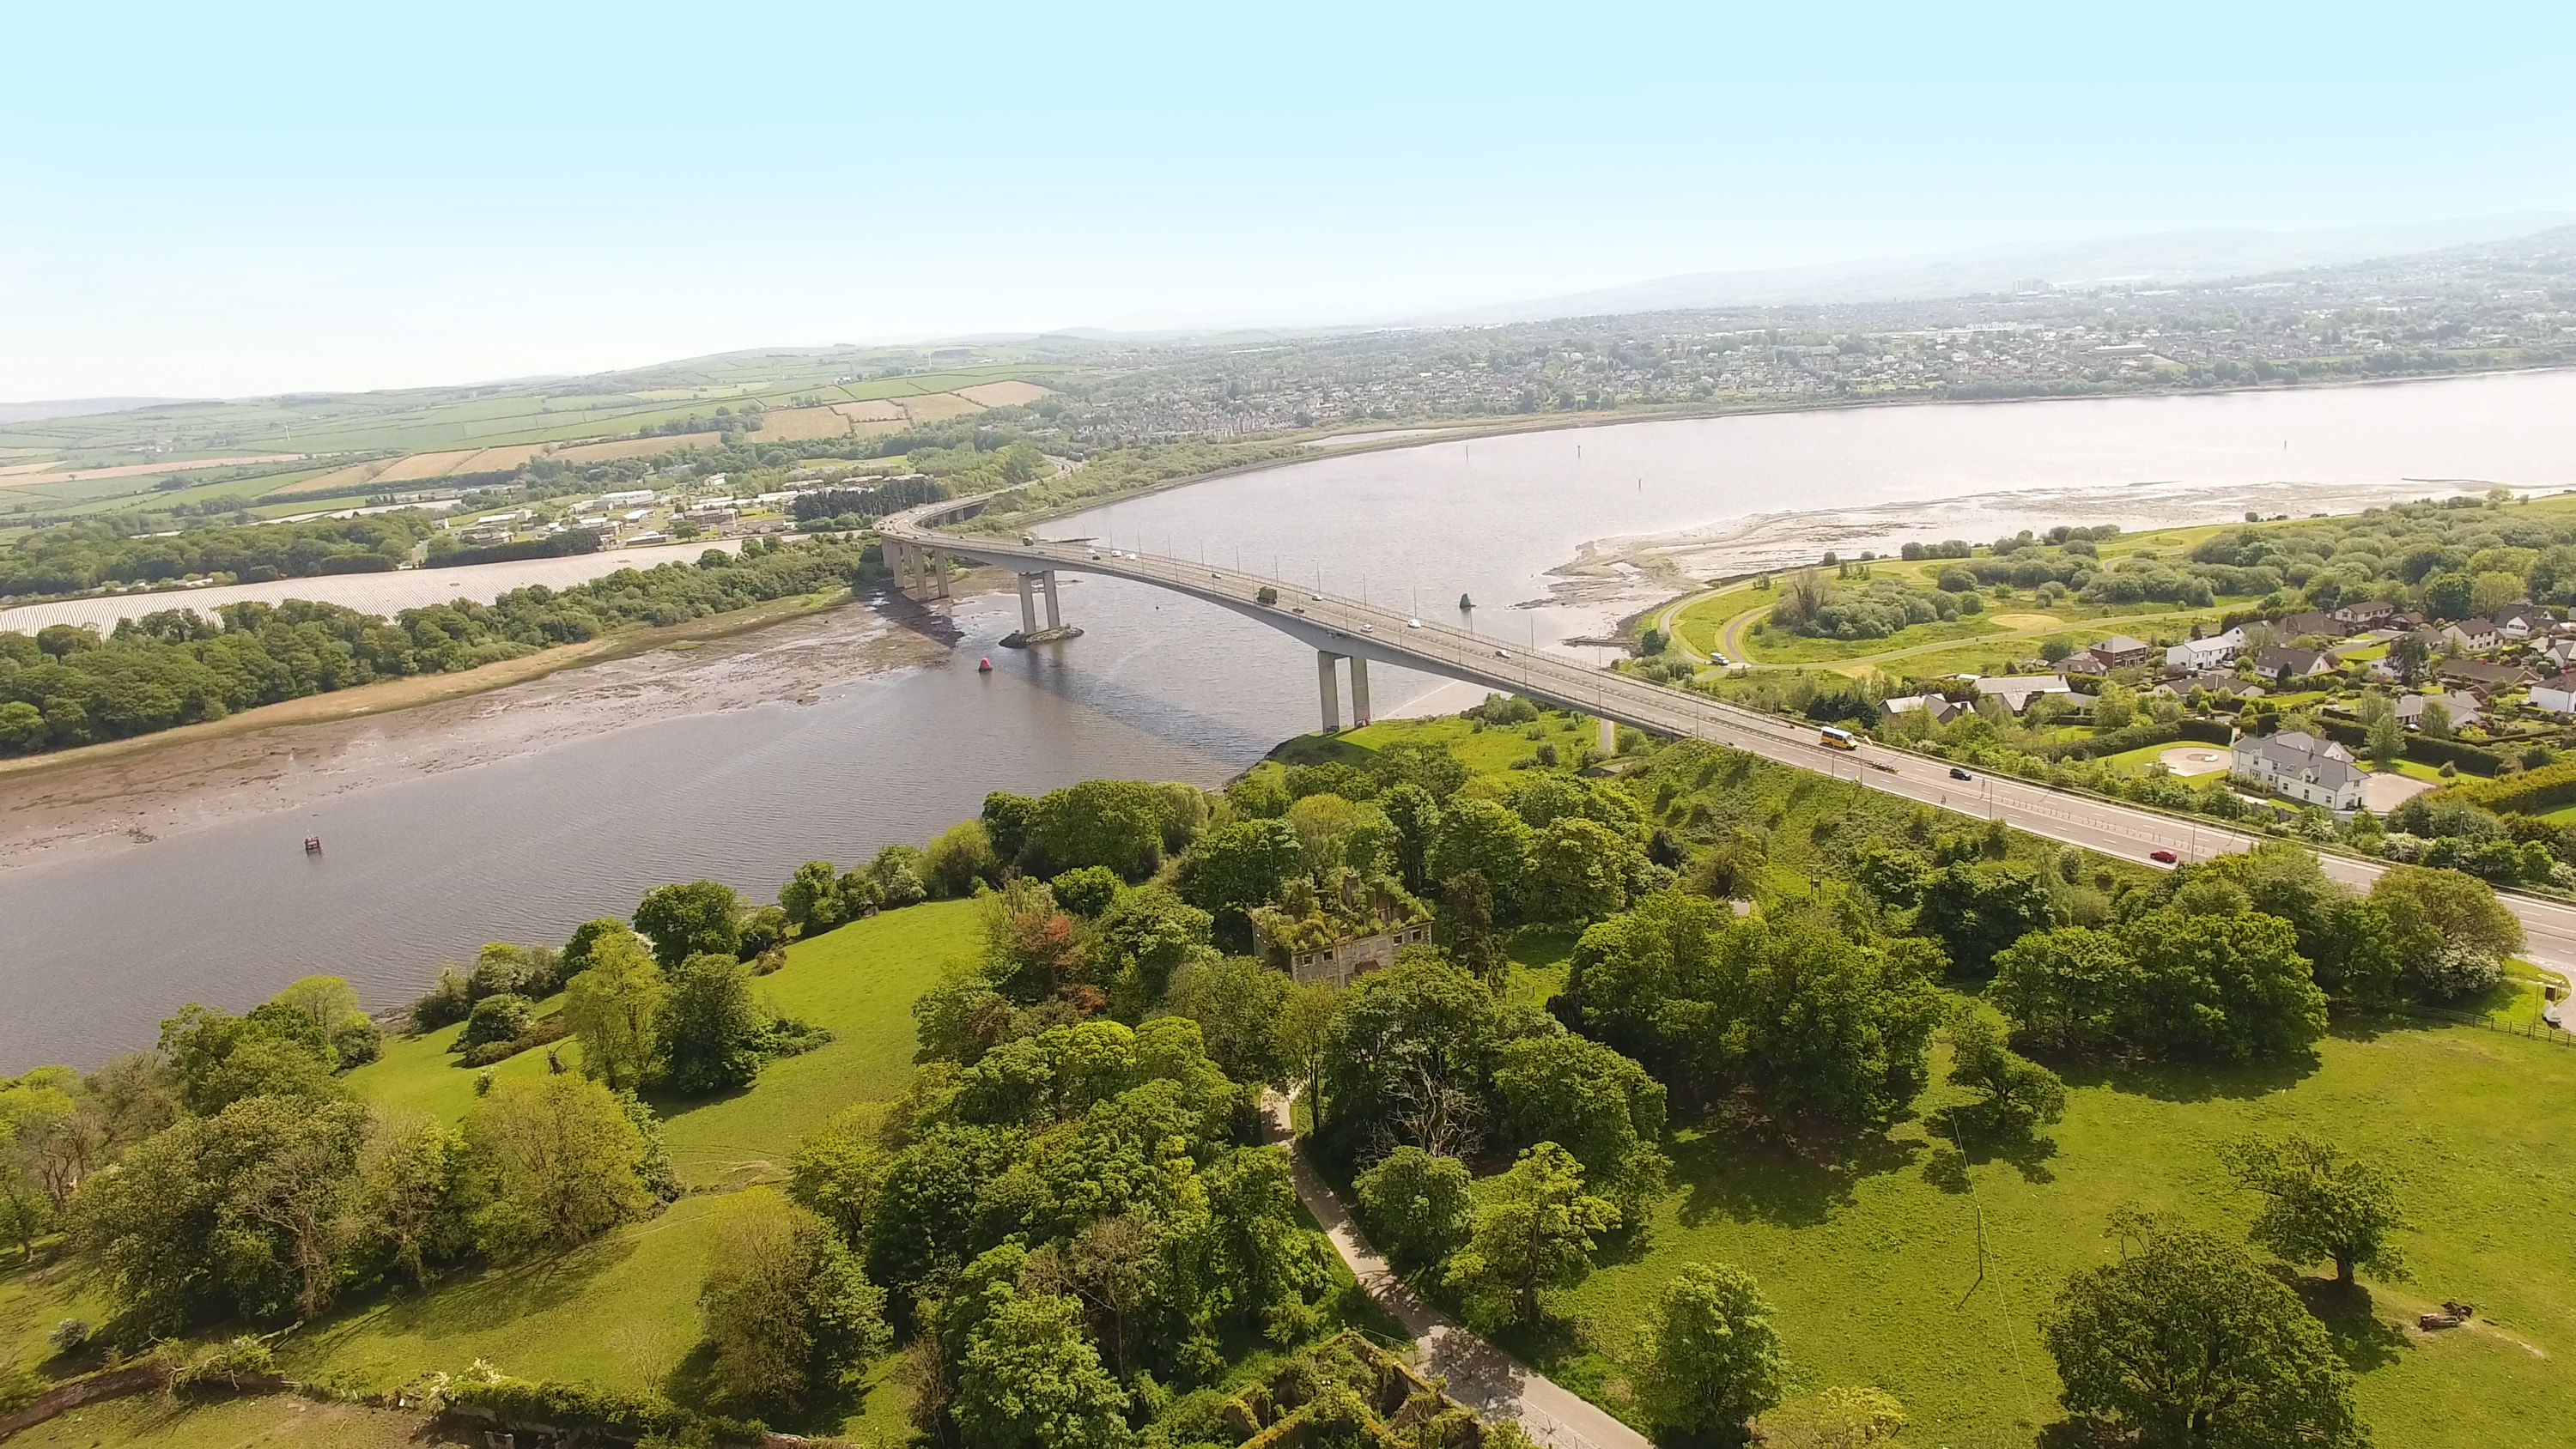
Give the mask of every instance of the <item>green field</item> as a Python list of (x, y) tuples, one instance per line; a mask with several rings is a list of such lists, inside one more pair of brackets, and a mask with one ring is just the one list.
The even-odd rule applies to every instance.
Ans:
[[(2576, 1348), (2576, 1280), (2560, 1252), (2576, 1203), (2576, 1151), (2562, 1125), (2576, 1105), (2576, 1051), (2466, 1027), (2335, 1037), (2322, 1044), (2313, 1068), (2295, 1071), (2161, 1071), (2070, 1074), (2071, 1103), (2048, 1151), (2005, 1160), (1972, 1144), (1966, 1193), (1934, 1185), (1921, 1169), (1929, 1143), (1920, 1115), (1882, 1140), (1806, 1156), (1691, 1131), (1676, 1134), (1677, 1183), (1641, 1236), (1563, 1303), (1590, 1345), (1616, 1356), (1633, 1336), (1649, 1292), (1688, 1260), (1730, 1261), (1760, 1278), (1802, 1382), (1879, 1385), (1905, 1401), (1923, 1444), (2028, 1445), (2035, 1428), (2056, 1419), (2056, 1381), (2035, 1324), (2067, 1272), (2105, 1260), (2104, 1217), (2123, 1204), (2175, 1210), (2211, 1228), (2240, 1233), (2253, 1205), (2224, 1179), (2217, 1149), (2248, 1132), (2299, 1130), (2379, 1158), (2398, 1175), (2419, 1229), (2406, 1240), (2416, 1282), (2373, 1285), (2366, 1310), (2316, 1295), (2360, 1377), (2360, 1405), (2383, 1445), (2462, 1435), (2484, 1446), (2563, 1445), (2576, 1388), (2555, 1362)], [(2397, 1326), (2447, 1297), (2476, 1301), (2483, 1317), (2474, 1328), (2428, 1338)], [(1918, 1110), (1940, 1105), (1950, 1089), (1934, 1087)]]

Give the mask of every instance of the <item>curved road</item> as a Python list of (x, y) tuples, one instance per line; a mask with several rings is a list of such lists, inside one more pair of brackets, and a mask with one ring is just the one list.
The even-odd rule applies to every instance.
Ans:
[[(1123, 578), (1186, 594), (1260, 621), (1327, 653), (1367, 659), (1541, 699), (1665, 736), (1708, 740), (1958, 813), (2005, 820), (2026, 832), (2133, 860), (2163, 848), (2188, 861), (2250, 848), (2259, 839), (2219, 826), (2005, 778), (1952, 779), (1948, 763), (1867, 744), (1855, 753), (1825, 748), (1814, 729), (1725, 703), (1448, 626), (1236, 570), (1147, 554), (1012, 535), (969, 535), (941, 526), (980, 510), (982, 499), (959, 499), (886, 517), (878, 527), (887, 540), (1025, 571), (1061, 570)], [(2500, 891), (2499, 897), (2522, 922), (2528, 938), (2527, 959), (2546, 966), (2576, 969), (2576, 908)], [(2327, 875), (2364, 889), (2386, 869), (2377, 862), (2320, 852)], [(1275, 606), (1257, 602), (1264, 587), (1276, 590)]]

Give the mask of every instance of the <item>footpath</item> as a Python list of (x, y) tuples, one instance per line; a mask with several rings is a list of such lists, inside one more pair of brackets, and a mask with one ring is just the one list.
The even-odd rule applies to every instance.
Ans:
[(1649, 1439), (1590, 1402), (1560, 1386), (1464, 1328), (1406, 1287), (1363, 1235), (1335, 1191), (1323, 1178), (1292, 1129), (1291, 1098), (1270, 1090), (1262, 1098), (1265, 1121), (1274, 1139), (1290, 1146), (1295, 1189), (1361, 1287), (1392, 1314), (1414, 1338), (1422, 1370), (1445, 1381), (1447, 1394), (1487, 1419), (1514, 1419), (1540, 1443), (1555, 1449), (1653, 1449)]

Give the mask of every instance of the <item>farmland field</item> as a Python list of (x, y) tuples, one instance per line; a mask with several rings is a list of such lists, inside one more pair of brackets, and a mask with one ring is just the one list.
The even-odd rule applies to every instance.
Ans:
[(804, 408), (768, 410), (761, 415), (759, 428), (755, 436), (762, 440), (788, 441), (847, 436), (850, 430), (850, 419), (832, 407), (808, 407)]
[(900, 399), (900, 404), (908, 421), (916, 424), (935, 421), (980, 410), (976, 404), (954, 393), (936, 393)]

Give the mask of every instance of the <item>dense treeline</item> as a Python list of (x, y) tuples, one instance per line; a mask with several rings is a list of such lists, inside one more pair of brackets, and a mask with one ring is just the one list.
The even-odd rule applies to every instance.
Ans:
[(438, 531), (430, 514), (405, 511), (337, 520), (216, 526), (157, 537), (125, 537), (105, 522), (70, 523), (29, 533), (0, 555), (0, 596), (46, 595), (75, 592), (110, 583), (154, 583), (192, 576), (229, 575), (234, 583), (389, 569), (407, 558), (414, 545)]
[(84, 628), (57, 624), (32, 635), (0, 631), (0, 754), (23, 754), (145, 734), (279, 701), (408, 675), (453, 672), (555, 645), (593, 639), (622, 626), (674, 624), (856, 580), (872, 567), (857, 544), (831, 542), (784, 545), (753, 540), (737, 556), (710, 549), (694, 566), (678, 563), (625, 571), (563, 590), (530, 585), (487, 604), (462, 601), (403, 611), (391, 621), (336, 605), (303, 601), (230, 603), (214, 622), (183, 608), (121, 621), (105, 639)]

